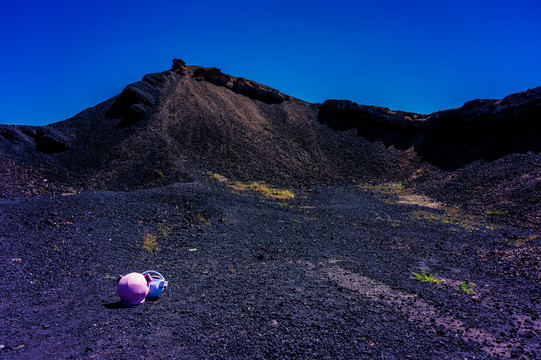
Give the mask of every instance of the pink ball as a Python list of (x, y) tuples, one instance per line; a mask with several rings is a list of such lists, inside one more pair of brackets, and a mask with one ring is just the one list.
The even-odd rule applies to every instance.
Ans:
[(150, 283), (152, 280), (150, 276), (145, 276), (139, 273), (131, 273), (124, 276), (120, 276), (117, 287), (117, 292), (121, 299), (122, 300), (122, 304), (127, 306), (139, 304), (145, 301), (145, 299), (149, 291)]

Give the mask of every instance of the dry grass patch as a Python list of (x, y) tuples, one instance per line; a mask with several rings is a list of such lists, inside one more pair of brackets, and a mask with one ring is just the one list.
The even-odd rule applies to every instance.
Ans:
[(146, 231), (143, 235), (143, 240), (138, 243), (137, 247), (142, 249), (143, 250), (141, 256), (144, 260), (145, 259), (147, 255), (152, 254), (158, 251), (159, 250), (158, 245), (158, 241), (156, 235), (154, 235)]
[(451, 209), (450, 211), (447, 211), (443, 214), (437, 214), (433, 212), (427, 211), (419, 210), (412, 212), (411, 216), (418, 220), (423, 220), (440, 222), (446, 224), (455, 225), (460, 227), (468, 231), (474, 231), (480, 230), (484, 228), (488, 230), (492, 230), (496, 229), (492, 226), (486, 225), (481, 222), (481, 220), (472, 216), (460, 216), (455, 213), (455, 209)]
[(239, 181), (230, 181), (225, 177), (219, 174), (213, 173), (209, 173), (209, 177), (220, 182), (228, 185), (232, 190), (240, 192), (243, 191), (251, 191), (256, 192), (268, 198), (271, 198), (279, 200), (286, 200), (290, 199), (295, 198), (295, 194), (289, 190), (283, 189), (273, 188), (266, 184), (262, 182), (243, 183)]
[(441, 202), (434, 201), (428, 197), (423, 195), (419, 195), (411, 194), (412, 195), (407, 195), (399, 196), (399, 200), (398, 203), (403, 204), (415, 205), (427, 207), (435, 209), (440, 209), (444, 206)]
[(195, 220), (202, 225), (211, 225), (211, 222), (207, 219), (205, 217), (201, 212), (197, 212), (195, 216)]
[(356, 186), (361, 190), (380, 193), (386, 195), (390, 195), (398, 197), (397, 203), (402, 204), (414, 205), (438, 209), (442, 208), (443, 204), (433, 200), (427, 196), (412, 193), (410, 189), (406, 188), (407, 183), (406, 181), (392, 182), (374, 185), (365, 183)]

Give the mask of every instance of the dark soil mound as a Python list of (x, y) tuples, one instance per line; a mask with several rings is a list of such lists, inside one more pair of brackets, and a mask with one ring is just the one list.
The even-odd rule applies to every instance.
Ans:
[[(43, 173), (64, 172), (75, 179), (73, 187), (88, 189), (124, 189), (145, 188), (184, 181), (193, 175), (208, 171), (219, 172), (241, 180), (264, 180), (280, 185), (346, 182), (352, 179), (379, 181), (403, 178), (414, 169), (417, 157), (357, 137), (354, 132), (339, 133), (317, 122), (318, 105), (303, 102), (251, 81), (226, 75), (215, 69), (182, 66), (177, 63), (174, 70), (145, 76), (140, 82), (130, 85), (117, 97), (82, 112), (71, 119), (40, 128), (4, 126), (1, 151), (24, 167), (42, 169)], [(36, 137), (27, 135), (29, 131), (46, 133), (49, 139), (47, 151), (37, 143)]]
[(327, 184), (407, 182), (409, 186), (443, 201), (473, 209), (472, 204), (481, 205), (475, 211), (509, 211), (503, 219), (525, 222), (532, 226), (540, 225), (538, 204), (541, 199), (539, 187), (541, 88), (511, 95), (502, 100), (477, 100), (466, 103), (463, 107), (427, 115), (414, 114), (339, 100), (329, 100), (322, 104), (309, 104), (252, 81), (224, 74), (219, 69), (188, 66), (181, 60), (174, 59), (173, 69), (160, 73), (147, 75), (139, 82), (128, 85), (120, 95), (65, 121), (41, 127), (0, 125), (0, 173), (3, 178), (0, 196), (39, 194), (56, 194), (85, 189), (133, 190), (177, 183), (208, 172), (216, 172), (240, 181), (266, 181), (275, 185), (300, 187)]

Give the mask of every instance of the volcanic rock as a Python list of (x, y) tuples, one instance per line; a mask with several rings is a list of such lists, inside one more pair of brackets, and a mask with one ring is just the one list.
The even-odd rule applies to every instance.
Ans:
[(437, 112), (430, 115), (423, 115), (390, 110), (386, 108), (359, 105), (347, 100), (327, 100), (319, 108), (318, 117), (319, 121), (338, 131), (353, 129), (357, 130), (357, 135), (371, 141), (380, 141), (388, 146), (392, 145), (400, 149), (406, 149), (413, 147), (423, 160), (434, 163), (445, 169), (456, 169), (479, 159), (494, 160), (513, 153), (536, 152), (541, 151), (541, 123), (540, 119), (541, 99), (541, 87), (509, 96), (501, 100), (477, 100), (469, 101), (460, 108)]
[(193, 76), (194, 78), (201, 77), (206, 81), (211, 83), (217, 86), (227, 86), (231, 87), (232, 77), (226, 74), (222, 73), (220, 69), (214, 67), (209, 69), (205, 68), (198, 68), (194, 71)]
[(238, 77), (240, 78), (236, 78), (233, 84), (233, 91), (243, 94), (253, 99), (262, 101), (268, 103), (281, 103), (285, 101), (285, 97), (280, 94), (280, 92), (271, 88), (243, 78)]
[(173, 59), (173, 64), (172, 69), (175, 70), (179, 70), (185, 67), (186, 65), (186, 64), (183, 60), (174, 58), (176, 59)]
[(157, 102), (164, 83), (163, 75), (159, 74), (148, 74), (141, 81), (128, 85), (116, 99), (113, 104), (106, 113), (106, 117), (113, 119), (120, 119), (116, 126), (119, 127), (128, 127), (147, 117), (153, 107)]

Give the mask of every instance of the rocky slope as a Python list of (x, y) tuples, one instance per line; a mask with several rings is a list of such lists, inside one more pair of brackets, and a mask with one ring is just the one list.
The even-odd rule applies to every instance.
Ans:
[[(86, 189), (134, 189), (172, 184), (208, 171), (217, 172), (239, 180), (263, 180), (276, 185), (310, 186), (316, 184), (374, 183), (408, 181), (410, 185), (442, 200), (460, 204), (456, 191), (473, 196), (483, 208), (512, 208), (518, 218), (526, 214), (516, 212), (524, 205), (529, 214), (528, 221), (539, 222), (539, 154), (541, 150), (541, 87), (512, 95), (500, 100), (473, 100), (460, 108), (422, 115), (357, 104), (344, 100), (328, 100), (321, 104), (310, 104), (253, 81), (224, 74), (219, 69), (188, 66), (181, 60), (175, 59), (171, 70), (146, 76), (140, 81), (129, 85), (117, 96), (64, 121), (41, 127), (0, 125), (0, 155), (3, 159), (1, 196)], [(499, 189), (493, 197), (485, 195), (486, 185)]]

